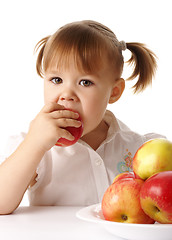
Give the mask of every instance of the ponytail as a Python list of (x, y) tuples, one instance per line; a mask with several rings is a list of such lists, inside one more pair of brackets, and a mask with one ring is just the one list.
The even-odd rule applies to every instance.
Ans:
[(40, 40), (36, 45), (34, 51), (37, 52), (38, 50), (39, 48), (40, 50), (39, 49), (39, 53), (37, 57), (36, 66), (36, 70), (39, 76), (42, 77), (43, 77), (44, 73), (43, 72), (43, 55), (46, 44), (49, 38), (49, 37), (50, 36), (46, 37)]
[(126, 43), (127, 49), (131, 51), (132, 55), (130, 59), (126, 62), (130, 65), (134, 65), (134, 69), (132, 75), (126, 80), (131, 80), (135, 78), (136, 77), (138, 77), (138, 79), (136, 83), (133, 87), (134, 89), (134, 93), (143, 91), (148, 85), (152, 83), (152, 78), (154, 77), (157, 67), (156, 58), (155, 54), (144, 45), (145, 44), (134, 42), (130, 42), (132, 43)]

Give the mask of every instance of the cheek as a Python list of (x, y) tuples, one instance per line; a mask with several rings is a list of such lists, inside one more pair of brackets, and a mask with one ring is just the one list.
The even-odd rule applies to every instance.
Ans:
[(108, 99), (106, 97), (102, 98), (100, 98), (97, 96), (92, 97), (90, 96), (85, 102), (82, 107), (83, 107), (84, 118), (86, 123), (93, 124), (95, 125), (100, 123), (103, 117), (106, 110), (107, 105), (108, 103)]
[(44, 103), (46, 104), (50, 102), (57, 102), (57, 93), (56, 95), (52, 88), (50, 87), (46, 84), (44, 84)]
[(98, 114), (99, 115), (100, 115), (105, 112), (106, 109), (109, 101), (109, 91), (105, 92), (107, 91), (99, 91), (101, 92), (97, 92), (91, 95), (87, 98), (87, 105), (88, 111), (89, 111), (94, 115)]
[(49, 98), (47, 93), (44, 89), (44, 102), (46, 105), (49, 101)]
[(49, 92), (49, 88), (48, 88), (46, 80), (44, 80), (44, 102), (46, 105), (49, 101), (49, 96), (50, 96)]
[(103, 93), (98, 95), (96, 94), (92, 102), (91, 107), (92, 108), (96, 111), (104, 111), (106, 108), (108, 104), (109, 100), (109, 93), (108, 93), (104, 91)]
[(50, 102), (56, 102), (57, 103), (58, 99), (57, 101), (57, 97), (53, 97), (53, 95), (51, 94), (45, 94), (44, 92), (44, 104), (46, 104)]

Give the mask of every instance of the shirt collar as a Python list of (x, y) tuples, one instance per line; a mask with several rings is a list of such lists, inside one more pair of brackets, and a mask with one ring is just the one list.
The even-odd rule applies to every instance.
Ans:
[(115, 117), (113, 113), (111, 111), (107, 110), (106, 111), (104, 118), (105, 122), (109, 125), (108, 134), (107, 132), (107, 137), (103, 143), (108, 142), (118, 133), (126, 132), (130, 132), (131, 131), (125, 124)]
[(120, 131), (120, 126), (117, 119), (116, 118), (112, 112), (108, 110), (107, 109), (104, 117), (104, 120), (107, 124), (109, 127), (107, 135), (107, 137), (102, 144), (106, 143), (104, 142), (109, 142), (114, 136), (116, 133)]
[[(106, 139), (104, 140), (100, 146), (104, 145), (105, 143), (109, 142), (113, 139), (116, 134), (122, 131), (130, 131), (130, 130), (126, 125), (116, 118), (112, 112), (108, 110), (106, 110), (104, 117), (104, 121), (106, 122), (109, 127)], [(84, 145), (89, 146), (89, 145), (80, 139), (78, 142)]]

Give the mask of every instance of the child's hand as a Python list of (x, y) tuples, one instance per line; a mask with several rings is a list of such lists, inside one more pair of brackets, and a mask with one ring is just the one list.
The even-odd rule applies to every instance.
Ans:
[(35, 147), (37, 147), (46, 152), (47, 151), (56, 144), (57, 140), (62, 137), (72, 141), (74, 138), (70, 132), (62, 128), (69, 127), (79, 127), (81, 126), (81, 122), (76, 120), (79, 116), (79, 114), (65, 109), (64, 107), (56, 103), (47, 103), (38, 114), (35, 119), (31, 122), (29, 131), (27, 135), (27, 139), (31, 139), (30, 140), (33, 145), (34, 142)]

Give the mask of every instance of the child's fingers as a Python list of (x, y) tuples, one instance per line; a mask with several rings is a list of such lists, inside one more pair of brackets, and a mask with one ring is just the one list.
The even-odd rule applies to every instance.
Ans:
[[(61, 129), (60, 135), (61, 137), (59, 138), (64, 138), (70, 141), (73, 141), (75, 138), (70, 132), (64, 129)], [(58, 138), (57, 141), (59, 140)]]
[(56, 119), (65, 118), (77, 119), (79, 118), (79, 114), (75, 112), (68, 110), (57, 110), (59, 111), (54, 111), (50, 113), (52, 118)]
[(50, 113), (54, 111), (61, 110), (65, 109), (65, 107), (54, 102), (50, 102), (46, 104), (45, 104), (41, 111), (45, 113)]
[(65, 118), (61, 118), (56, 120), (57, 124), (57, 126), (61, 128), (72, 127), (76, 127), (77, 128), (81, 126), (82, 125), (81, 121), (76, 120), (72, 119)]

